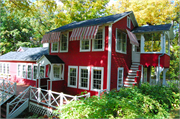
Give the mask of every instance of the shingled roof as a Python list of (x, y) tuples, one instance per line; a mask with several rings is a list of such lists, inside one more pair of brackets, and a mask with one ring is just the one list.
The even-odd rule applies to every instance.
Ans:
[(36, 61), (42, 57), (44, 55), (48, 55), (48, 47), (37, 47), (35, 48), (28, 48), (24, 51), (20, 52), (10, 52), (5, 54), (1, 56), (0, 55), (0, 60), (15, 61)]
[[(76, 28), (89, 26), (100, 25), (110, 23), (112, 23), (119, 19), (120, 19), (128, 15), (131, 15), (132, 19), (135, 19), (134, 15), (132, 11), (128, 11), (130, 12), (126, 12), (119, 14), (112, 15), (104, 17), (97, 18), (88, 20), (86, 20), (78, 22), (73, 22), (71, 23), (58, 28), (50, 31), (48, 32), (54, 32), (61, 31), (70, 30)], [(135, 20), (136, 24), (137, 26), (137, 23)]]

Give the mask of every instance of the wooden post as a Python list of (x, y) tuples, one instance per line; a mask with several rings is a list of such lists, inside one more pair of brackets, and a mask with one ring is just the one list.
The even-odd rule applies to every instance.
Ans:
[(63, 104), (63, 93), (60, 93), (60, 108)]
[(51, 94), (52, 94), (51, 90), (48, 90), (48, 101), (49, 99), (48, 103), (48, 107), (52, 106), (51, 105)]
[(42, 101), (41, 100), (41, 88), (38, 88), (38, 102)]
[(6, 118), (8, 119), (9, 117), (9, 103), (7, 103), (6, 112)]

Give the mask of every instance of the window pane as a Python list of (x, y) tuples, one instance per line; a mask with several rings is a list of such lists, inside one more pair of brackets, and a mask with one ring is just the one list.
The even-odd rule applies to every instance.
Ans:
[(62, 33), (61, 46), (61, 51), (66, 51), (67, 49), (67, 35), (63, 34)]
[(101, 89), (101, 70), (94, 69), (93, 72), (93, 89)]
[(7, 64), (7, 74), (9, 74), (9, 64)]
[(56, 41), (54, 44), (53, 42), (52, 49), (54, 51), (58, 51), (58, 43)]
[(40, 77), (43, 78), (44, 78), (44, 72), (45, 74), (44, 70), (44, 66), (40, 66)]
[(90, 49), (89, 46), (90, 48), (89, 44), (89, 40), (81, 40), (81, 49), (84, 50), (89, 50)]
[(32, 75), (34, 75), (34, 79), (37, 79), (37, 66), (34, 66), (34, 72), (33, 70), (34, 74)]
[(54, 78), (60, 78), (60, 67), (56, 66), (55, 65), (53, 70), (54, 76)]
[(28, 76), (26, 77), (31, 78), (31, 72), (32, 68), (31, 70), (31, 65), (28, 65)]
[(70, 85), (75, 86), (76, 86), (76, 68), (70, 68)]
[(0, 73), (2, 73), (2, 63), (0, 63)]
[(102, 29), (98, 31), (96, 35), (96, 38), (94, 40), (94, 49), (102, 49), (103, 47), (103, 31), (102, 33), (103, 30)]
[(80, 87), (87, 88), (88, 86), (88, 69), (81, 69), (81, 74), (80, 83), (81, 81), (80, 86)]
[(26, 65), (22, 65), (22, 77), (25, 78), (26, 78)]
[(6, 71), (6, 66), (7, 65), (3, 64), (3, 72), (5, 75)]
[(118, 69), (118, 74), (117, 83), (117, 87), (118, 91), (122, 86), (123, 88), (123, 69)]
[(19, 63), (18, 65), (18, 76), (20, 76), (21, 69), (21, 65)]

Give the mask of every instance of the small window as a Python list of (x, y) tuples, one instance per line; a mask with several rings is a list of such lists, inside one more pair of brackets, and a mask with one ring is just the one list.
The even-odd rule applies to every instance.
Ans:
[(77, 77), (78, 67), (76, 66), (69, 66), (68, 77), (68, 87), (78, 88), (77, 87)]
[(127, 17), (127, 26), (130, 30), (131, 28), (131, 21), (130, 17)]
[(103, 51), (104, 49), (104, 36), (103, 38), (104, 34), (103, 36), (104, 32), (104, 29), (100, 29), (100, 31), (99, 29), (96, 35), (96, 37), (97, 38), (93, 39), (93, 42), (92, 51)]
[(6, 64), (3, 64), (3, 74), (7, 73), (6, 72)]
[(27, 72), (27, 79), (31, 79), (31, 72), (32, 70), (31, 65), (28, 65)]
[(81, 52), (86, 51), (90, 51), (90, 48), (91, 40), (80, 40), (80, 51), (83, 51)]
[(11, 73), (8, 71), (10, 71), (9, 64), (6, 64), (6, 73), (9, 74)]
[(36, 65), (34, 65), (33, 72), (33, 78), (35, 81), (38, 77), (37, 76), (38, 66)]
[(54, 65), (53, 68), (54, 79), (60, 79), (60, 66)]
[(126, 34), (122, 32), (118, 29), (116, 29), (116, 52), (122, 53), (126, 54), (127, 49), (126, 45), (127, 47), (127, 39)]
[(102, 90), (103, 88), (103, 69), (104, 71), (103, 67), (92, 67), (92, 69), (91, 73), (92, 71), (91, 76), (91, 90)]
[(0, 73), (2, 73), (2, 63), (0, 63)]
[(26, 65), (22, 65), (22, 77), (25, 78), (26, 78)]
[(21, 64), (18, 64), (17, 69), (17, 76), (20, 77), (21, 75)]
[(59, 44), (58, 42), (53, 42), (55, 43), (51, 43), (51, 52), (58, 52), (58, 48)]
[(79, 69), (79, 88), (84, 89), (89, 89), (89, 67), (84, 67), (80, 66)]
[(40, 66), (40, 78), (44, 78), (45, 76), (45, 67), (44, 66)]
[(60, 42), (60, 52), (68, 52), (68, 33), (66, 34), (62, 34)]
[(123, 87), (123, 80), (124, 68), (118, 68), (118, 72), (117, 75), (118, 73), (117, 78), (117, 90), (118, 90)]

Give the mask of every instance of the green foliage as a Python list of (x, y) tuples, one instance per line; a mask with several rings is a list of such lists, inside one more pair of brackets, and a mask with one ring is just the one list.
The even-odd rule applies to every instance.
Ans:
[(141, 88), (136, 87), (130, 88), (122, 88), (119, 92), (115, 90), (110, 91), (108, 94), (106, 93), (99, 98), (100, 97), (94, 96), (93, 96), (85, 100), (75, 101), (58, 109), (55, 113), (58, 114), (61, 112), (59, 116), (61, 118), (166, 118), (169, 116), (169, 112), (170, 110), (179, 106), (179, 98), (180, 94), (171, 86), (170, 87), (156, 86), (151, 86), (148, 84), (142, 84)]

